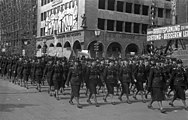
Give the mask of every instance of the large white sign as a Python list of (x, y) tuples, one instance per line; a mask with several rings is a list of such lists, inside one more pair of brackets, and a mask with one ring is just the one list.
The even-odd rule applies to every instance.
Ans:
[(45, 24), (45, 34), (47, 35), (51, 35), (56, 29), (57, 33), (69, 32), (70, 31), (77, 30), (78, 28), (78, 0), (66, 0), (61, 2), (63, 3), (59, 4), (59, 7), (55, 7), (60, 9), (53, 9), (53, 11), (49, 12), (46, 19)]
[(180, 39), (184, 38), (188, 38), (188, 23), (183, 23), (185, 24), (179, 24), (171, 26), (162, 27), (150, 29), (148, 29), (147, 34), (147, 41), (165, 40)]

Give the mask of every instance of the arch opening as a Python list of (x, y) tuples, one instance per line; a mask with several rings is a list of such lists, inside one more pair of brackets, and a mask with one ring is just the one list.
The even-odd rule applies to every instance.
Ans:
[(52, 42), (49, 47), (54, 47), (54, 44)]
[(114, 58), (121, 58), (121, 54), (122, 48), (121, 44), (120, 44), (117, 42), (113, 42), (111, 43), (110, 43), (107, 49), (107, 57)]
[(39, 45), (38, 44), (37, 49), (41, 49), (42, 47), (43, 46)]
[(136, 44), (132, 43), (130, 44), (126, 47), (126, 49), (125, 53), (128, 54), (137, 54), (139, 49), (139, 48)]
[(66, 43), (65, 41), (64, 48), (70, 48), (71, 46), (71, 44), (67, 41)]
[(75, 41), (73, 45), (73, 51), (75, 56), (77, 57), (78, 53), (78, 52), (82, 50), (81, 47), (81, 45), (79, 41)]
[(56, 47), (62, 47), (62, 44), (61, 43), (57, 43)]
[[(95, 58), (95, 57), (103, 57), (103, 50), (104, 50), (104, 46), (102, 42), (99, 41), (92, 41), (91, 43), (89, 43), (89, 45), (88, 45), (88, 51), (89, 51), (90, 55), (92, 58)], [(97, 43), (98, 44), (98, 50), (97, 51), (95, 50), (95, 45)], [(98, 43), (97, 42), (98, 42)]]

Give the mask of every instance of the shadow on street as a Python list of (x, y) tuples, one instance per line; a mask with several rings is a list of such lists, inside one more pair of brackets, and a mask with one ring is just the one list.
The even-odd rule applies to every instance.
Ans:
[(0, 112), (10, 112), (14, 111), (15, 108), (21, 108), (30, 107), (37, 106), (39, 105), (29, 104), (0, 104)]

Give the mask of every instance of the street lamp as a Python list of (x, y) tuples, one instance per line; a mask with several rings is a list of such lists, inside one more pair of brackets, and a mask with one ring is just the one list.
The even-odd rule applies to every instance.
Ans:
[(95, 36), (99, 37), (101, 32), (100, 29), (96, 29), (98, 30), (95, 30)]

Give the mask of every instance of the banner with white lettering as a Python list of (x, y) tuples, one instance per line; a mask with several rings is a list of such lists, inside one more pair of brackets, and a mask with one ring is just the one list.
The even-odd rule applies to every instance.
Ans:
[(152, 41), (163, 40), (167, 40), (178, 39), (187, 38), (188, 36), (188, 23), (184, 24), (181, 24), (170, 26), (156, 28), (150, 29), (147, 30), (147, 41)]

